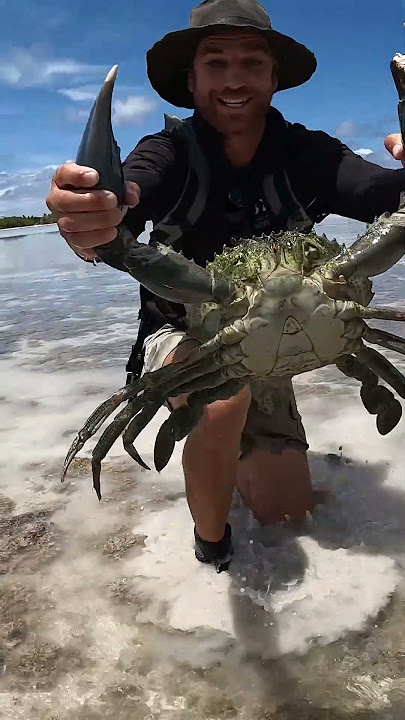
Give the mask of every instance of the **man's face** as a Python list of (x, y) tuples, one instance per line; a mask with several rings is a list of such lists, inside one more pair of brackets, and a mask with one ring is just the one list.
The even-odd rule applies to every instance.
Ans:
[(189, 88), (193, 95), (195, 106), (206, 120), (222, 134), (248, 132), (250, 125), (265, 117), (277, 86), (274, 63), (267, 41), (260, 33), (237, 31), (229, 33), (207, 37), (199, 44), (192, 69), (189, 74)]

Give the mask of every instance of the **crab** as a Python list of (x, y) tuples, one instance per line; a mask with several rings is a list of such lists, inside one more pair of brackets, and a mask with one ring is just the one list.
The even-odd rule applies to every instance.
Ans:
[[(183, 303), (187, 311), (188, 334), (200, 342), (186, 360), (145, 374), (134, 382), (120, 389), (98, 407), (79, 431), (66, 456), (62, 474), (62, 482), (74, 457), (118, 407), (126, 403), (103, 432), (92, 453), (93, 486), (100, 500), (101, 463), (116, 439), (122, 434), (125, 449), (133, 459), (146, 468), (134, 445), (136, 438), (170, 397), (188, 393), (187, 404), (173, 411), (160, 427), (155, 443), (154, 460), (157, 471), (166, 467), (176, 443), (188, 435), (202, 416), (205, 404), (232, 397), (253, 380), (277, 376), (291, 377), (329, 365), (336, 365), (345, 375), (359, 380), (361, 400), (369, 413), (376, 415), (377, 429), (384, 436), (399, 423), (403, 409), (391, 390), (405, 399), (405, 377), (385, 356), (368, 345), (375, 345), (405, 355), (405, 339), (367, 324), (367, 319), (405, 322), (405, 312), (389, 308), (368, 307), (373, 295), (371, 278), (388, 270), (405, 255), (405, 192), (397, 212), (381, 216), (348, 248), (315, 233), (286, 232), (245, 239), (226, 249), (204, 269), (168, 247), (144, 245), (135, 240), (123, 222), (119, 228), (125, 266), (131, 275), (153, 292), (168, 300)], [(92, 110), (78, 153), (77, 163), (98, 169), (99, 187), (113, 191), (122, 203), (124, 184), (119, 151), (111, 126), (111, 99), (117, 71), (116, 65), (108, 75)], [(392, 71), (400, 97), (399, 110), (402, 130), (405, 130), (405, 55), (393, 59)], [(381, 378), (391, 389), (379, 384)]]

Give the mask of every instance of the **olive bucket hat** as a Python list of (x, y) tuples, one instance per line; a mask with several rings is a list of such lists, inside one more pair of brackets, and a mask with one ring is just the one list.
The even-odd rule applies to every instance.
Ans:
[(176, 106), (186, 108), (194, 108), (193, 98), (187, 86), (189, 72), (199, 43), (203, 38), (222, 31), (245, 28), (260, 31), (267, 37), (271, 51), (278, 63), (278, 90), (299, 86), (309, 80), (316, 68), (316, 58), (310, 50), (290, 37), (273, 30), (268, 14), (262, 5), (256, 0), (205, 0), (191, 11), (189, 28), (169, 33), (156, 43), (147, 53), (147, 64), (148, 76), (152, 86), (163, 99)]

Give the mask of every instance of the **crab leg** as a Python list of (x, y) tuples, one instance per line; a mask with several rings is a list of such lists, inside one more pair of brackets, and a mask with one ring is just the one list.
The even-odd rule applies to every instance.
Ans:
[[(240, 364), (240, 357), (234, 357), (229, 353), (225, 358), (223, 353), (216, 351), (224, 344), (232, 344), (233, 339), (228, 332), (221, 331), (211, 340), (195, 348), (183, 362), (167, 366), (161, 369), (168, 371), (160, 384), (158, 380), (158, 374), (161, 370), (143, 376), (144, 382), (150, 386), (145, 391), (144, 402), (148, 401), (149, 397), (148, 391), (150, 391), (150, 398), (162, 397), (162, 403), (170, 397), (187, 392), (192, 392), (195, 386), (195, 382), (198, 378), (202, 378), (203, 386), (206, 387), (206, 375), (218, 371), (226, 373), (226, 377), (238, 376), (247, 374), (246, 368)], [(232, 372), (229, 370), (232, 365)]]
[(198, 424), (203, 414), (203, 408), (196, 407), (192, 408), (187, 405), (178, 408), (172, 412), (170, 416), (161, 426), (156, 438), (154, 448), (154, 461), (156, 469), (159, 472), (164, 469), (169, 461), (174, 450), (175, 443), (190, 433), (193, 428)]
[(399, 98), (398, 111), (403, 144), (405, 147), (405, 55), (397, 53), (394, 57), (391, 63), (391, 70), (398, 94)]
[(405, 376), (396, 368), (391, 364), (392, 363), (377, 351), (369, 347), (363, 346), (357, 351), (355, 353), (359, 360), (367, 365), (382, 379), (388, 384), (399, 394), (401, 398), (405, 398)]
[[(135, 279), (152, 292), (170, 301), (182, 303), (197, 304), (208, 301), (221, 302), (231, 300), (236, 289), (233, 283), (225, 279), (212, 277), (208, 271), (165, 246), (146, 245), (137, 241), (123, 222), (118, 229), (119, 238), (124, 248), (124, 265)], [(114, 137), (111, 122), (111, 108), (113, 89), (117, 74), (117, 66), (114, 66), (108, 74), (91, 111), (79, 148), (76, 159), (77, 164), (95, 168), (99, 174), (98, 188), (112, 191), (117, 197), (119, 205), (123, 203), (125, 188), (120, 155), (120, 149)], [(102, 259), (106, 248), (99, 247), (96, 254)]]
[[(131, 400), (138, 395), (141, 397), (137, 398), (139, 404), (137, 410), (134, 409), (134, 413), (140, 410), (144, 401), (144, 397), (141, 394), (143, 390), (145, 393), (150, 392), (155, 389), (159, 381), (172, 380), (173, 372), (173, 366), (165, 366), (154, 372), (146, 374), (134, 383), (124, 387), (119, 390), (98, 406), (79, 431), (75, 439), (69, 449), (65, 459), (60, 482), (64, 481), (67, 471), (73, 459), (86, 443), (98, 430), (105, 421), (114, 411), (121, 404), (127, 400)], [(194, 353), (192, 359), (197, 359)], [(181, 368), (184, 367), (182, 363)]]
[(374, 307), (366, 307), (358, 303), (350, 301), (342, 301), (336, 300), (337, 316), (344, 320), (349, 320), (358, 317), (366, 319), (375, 319), (391, 321), (405, 322), (405, 312), (398, 310), (394, 310), (390, 308)]
[(345, 355), (338, 358), (335, 363), (339, 370), (347, 376), (355, 379), (361, 382), (363, 386), (372, 387), (378, 386), (378, 375), (369, 368), (367, 364), (365, 364), (352, 355)]
[(101, 462), (105, 457), (109, 450), (128, 424), (136, 410), (133, 403), (129, 402), (125, 408), (117, 415), (103, 433), (93, 450), (92, 455), (92, 464), (93, 486), (96, 492), (98, 499), (101, 500), (100, 480), (101, 466)]
[[(115, 441), (123, 431), (133, 415), (140, 409), (135, 406), (135, 401), (130, 401), (126, 407), (118, 414), (110, 425), (106, 428), (92, 453), (93, 485), (99, 500), (101, 499), (100, 486), (100, 464)], [(73, 442), (69, 450), (65, 460), (61, 481), (63, 484), (68, 469), (72, 461), (88, 439), (93, 436), (105, 419), (104, 416), (100, 422), (89, 430), (90, 420), (88, 420)]]
[[(206, 302), (226, 302), (231, 300), (235, 294), (236, 288), (231, 281), (211, 276), (209, 272), (168, 247), (162, 245), (152, 246), (137, 242), (131, 234), (124, 256), (124, 264), (130, 274), (150, 291), (167, 300), (178, 303), (199, 304)], [(129, 237), (127, 229), (124, 236)]]
[[(208, 372), (217, 366), (212, 356), (213, 356), (220, 343), (220, 336), (196, 348), (190, 354), (185, 362), (163, 367), (151, 373), (147, 373), (134, 383), (122, 388), (101, 404), (97, 408), (79, 431), (67, 454), (62, 471), (61, 481), (64, 481), (67, 471), (73, 459), (86, 443), (97, 431), (108, 417), (122, 403), (126, 400), (131, 400), (132, 404), (133, 415), (140, 411), (147, 402), (156, 401), (156, 395), (161, 398), (160, 405), (176, 390), (177, 386), (187, 380), (188, 382)], [(102, 437), (104, 442), (109, 442), (110, 431), (107, 427), (108, 434)], [(110, 433), (114, 434), (114, 426)]]
[(131, 421), (125, 431), (123, 437), (123, 444), (126, 451), (136, 462), (149, 471), (150, 469), (143, 461), (133, 445), (134, 440), (153, 418), (161, 407), (162, 407), (163, 401), (159, 400), (148, 404), (131, 420)]
[[(201, 396), (208, 398), (201, 404), (201, 412), (195, 413), (194, 408), (183, 407), (181, 415), (184, 419), (185, 425), (178, 428), (172, 424), (172, 418), (178, 419), (177, 411), (173, 411), (169, 419), (163, 424), (158, 436), (160, 440), (158, 444), (164, 457), (168, 455), (166, 463), (162, 466), (159, 458), (155, 463), (156, 469), (162, 469), (170, 458), (173, 451), (175, 441), (183, 438), (197, 423), (201, 415), (203, 405), (214, 401), (209, 398), (219, 399), (223, 391), (222, 388), (227, 385), (230, 377), (240, 383), (241, 376), (246, 376), (248, 372), (244, 366), (236, 364), (230, 367), (221, 368), (215, 372), (208, 374), (206, 370), (212, 369), (212, 361), (203, 373), (204, 365), (200, 365), (196, 376), (196, 370), (189, 372), (180, 381), (178, 372), (169, 390), (168, 384), (162, 387), (155, 388), (153, 392), (153, 401), (148, 404), (149, 396), (145, 394), (142, 411), (133, 419), (125, 431), (123, 440), (125, 449), (138, 463), (141, 459), (133, 445), (136, 438), (150, 421), (157, 411), (168, 398), (177, 396), (186, 393), (191, 393), (188, 404), (192, 405), (194, 396), (201, 389)], [(174, 371), (179, 363), (171, 366)], [(170, 453), (168, 448), (173, 444)], [(189, 409), (189, 416), (185, 411)], [(142, 467), (146, 466), (141, 461)], [(193, 417), (195, 421), (191, 424)], [(149, 398), (152, 400), (152, 393)]]
[[(161, 368), (153, 373), (146, 374), (136, 382), (123, 388), (99, 406), (79, 432), (67, 454), (62, 473), (62, 482), (73, 459), (88, 439), (92, 437), (109, 415), (125, 400), (130, 400), (129, 405), (121, 411), (115, 419), (105, 430), (93, 452), (93, 484), (100, 500), (100, 481), (101, 461), (129, 422), (133, 418), (123, 438), (125, 450), (145, 469), (149, 469), (137, 452), (132, 442), (152, 418), (168, 397), (178, 395), (200, 385), (194, 386), (195, 381), (205, 376), (218, 365), (209, 354), (215, 352), (218, 342), (210, 341), (194, 349), (185, 362)], [(206, 379), (200, 384), (205, 387)]]
[(122, 388), (105, 401), (98, 406), (79, 431), (69, 449), (64, 462), (61, 478), (61, 482), (64, 482), (67, 471), (74, 458), (83, 447), (87, 441), (97, 432), (108, 416), (112, 414), (118, 406), (135, 395), (142, 389), (142, 385), (139, 380), (138, 382)]
[(405, 339), (399, 336), (375, 328), (371, 328), (366, 325), (366, 329), (363, 333), (363, 338), (369, 343), (378, 345), (405, 355)]
[(394, 397), (392, 392), (384, 386), (379, 385), (373, 388), (362, 387), (360, 393), (363, 404), (369, 413), (376, 415), (376, 425), (378, 430), (381, 435), (385, 435), (392, 431), (399, 422), (402, 416), (402, 407), (399, 401)]
[(333, 262), (333, 268), (337, 277), (342, 275), (347, 279), (355, 273), (369, 278), (380, 274), (386, 271), (398, 262), (405, 254), (405, 194), (402, 194), (399, 210), (391, 215), (387, 214), (382, 216), (372, 225), (367, 229), (366, 233), (362, 236), (349, 248), (344, 250), (342, 254), (335, 258)]
[(336, 364), (339, 370), (349, 377), (353, 377), (362, 383), (360, 394), (363, 404), (367, 411), (371, 414), (377, 415), (376, 422), (378, 431), (383, 435), (388, 434), (398, 423), (402, 415), (402, 408), (400, 403), (395, 399), (393, 394), (388, 388), (378, 385), (378, 376), (365, 364), (351, 355), (340, 357), (336, 362)]
[(246, 380), (239, 378), (233, 378), (224, 382), (224, 373), (220, 372), (205, 378), (206, 387), (200, 391), (194, 389), (189, 396), (187, 405), (180, 407), (172, 412), (170, 417), (163, 423), (156, 438), (154, 452), (154, 460), (156, 469), (159, 473), (168, 463), (172, 455), (176, 441), (180, 441), (192, 431), (202, 417), (205, 406), (218, 400), (228, 399), (238, 393), (246, 385)]

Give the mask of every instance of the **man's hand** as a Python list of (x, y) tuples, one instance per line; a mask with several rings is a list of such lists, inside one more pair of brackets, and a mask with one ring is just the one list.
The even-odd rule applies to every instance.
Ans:
[(404, 147), (402, 143), (402, 138), (400, 133), (388, 135), (385, 139), (385, 146), (389, 153), (397, 160), (401, 161), (403, 166), (405, 167), (405, 151)]
[(75, 252), (83, 258), (92, 259), (96, 257), (93, 248), (110, 242), (117, 237), (117, 227), (125, 215), (129, 207), (135, 207), (140, 201), (140, 188), (135, 182), (125, 182), (125, 206), (122, 210), (117, 207), (117, 198), (112, 192), (104, 190), (91, 190), (97, 184), (99, 177), (96, 170), (71, 163), (66, 163), (57, 169), (51, 183), (51, 188), (46, 200), (49, 210), (56, 215), (60, 233)]

